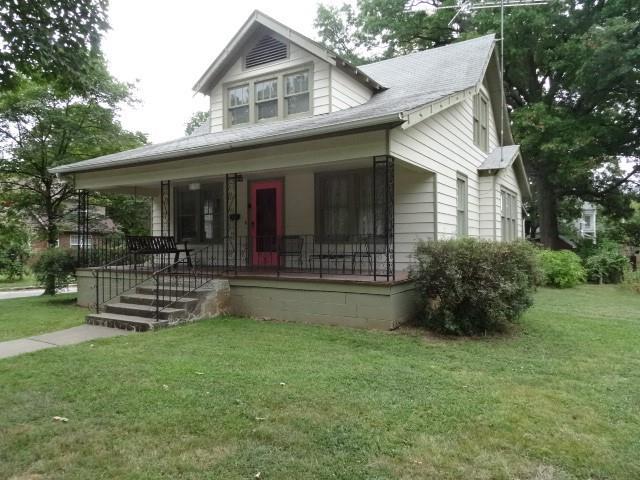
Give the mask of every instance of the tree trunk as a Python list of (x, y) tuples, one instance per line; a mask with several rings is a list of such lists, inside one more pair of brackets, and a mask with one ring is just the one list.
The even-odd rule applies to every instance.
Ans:
[(558, 221), (558, 204), (555, 192), (545, 174), (541, 173), (536, 176), (536, 186), (540, 233), (540, 240), (543, 245), (552, 249), (560, 249), (562, 246), (559, 238)]
[[(52, 208), (48, 205), (47, 212), (47, 238), (48, 248), (56, 248), (58, 240), (58, 228), (55, 219), (55, 215)], [(56, 291), (56, 278), (55, 274), (48, 274), (46, 278), (44, 295), (55, 295)]]

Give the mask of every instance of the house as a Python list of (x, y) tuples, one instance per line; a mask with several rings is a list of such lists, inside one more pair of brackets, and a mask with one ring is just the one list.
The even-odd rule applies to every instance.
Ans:
[(581, 239), (589, 239), (595, 244), (597, 241), (597, 224), (596, 226), (597, 211), (596, 206), (588, 202), (584, 202), (581, 209), (581, 215), (579, 219), (575, 221), (575, 227), (578, 234)]
[[(195, 84), (194, 91), (210, 96), (210, 118), (205, 133), (151, 145), (52, 169), (63, 178), (74, 178), (77, 188), (83, 191), (137, 192), (153, 197), (154, 235), (174, 237), (194, 250), (187, 265), (183, 257), (177, 264), (163, 263), (148, 267), (146, 280), (139, 260), (132, 260), (133, 267), (113, 267), (122, 276), (135, 269), (136, 279), (125, 282), (126, 288), (146, 296), (130, 300), (156, 306), (155, 320), (162, 314), (157, 310), (172, 304), (212, 278), (229, 278), (233, 313), (311, 322), (391, 329), (414, 314), (413, 287), (408, 274), (417, 241), (468, 236), (506, 242), (522, 237), (522, 201), (529, 198), (530, 192), (519, 148), (514, 143), (501, 99), (499, 60), (493, 35), (357, 67), (327, 49), (259, 11), (254, 12)], [(84, 304), (108, 304), (114, 293), (105, 295), (104, 278), (115, 274), (105, 268), (94, 282), (95, 271), (78, 271), (79, 301)], [(181, 285), (182, 293), (168, 293), (162, 284), (189, 280), (189, 286)], [(122, 294), (119, 279), (107, 278), (106, 283)], [(111, 311), (130, 314), (132, 309), (111, 306)], [(192, 278), (178, 267), (192, 268)]]
[[(84, 246), (91, 247), (98, 243), (98, 239), (111, 235), (119, 231), (112, 219), (106, 216), (106, 210), (105, 206), (93, 205), (90, 206), (90, 215), (91, 220), (89, 230), (87, 235), (83, 236), (78, 233), (77, 220), (77, 210), (75, 205), (69, 203), (64, 205), (65, 209), (65, 216), (59, 225), (57, 246), (61, 248), (72, 249), (82, 248)], [(37, 239), (31, 243), (31, 249), (33, 253), (38, 253), (48, 248), (47, 241), (39, 237), (38, 232), (43, 229), (46, 221), (35, 215), (28, 224)]]

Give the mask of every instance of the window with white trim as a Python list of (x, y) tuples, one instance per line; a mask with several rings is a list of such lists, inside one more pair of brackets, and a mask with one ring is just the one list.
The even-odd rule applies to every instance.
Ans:
[(228, 86), (226, 92), (226, 112), (225, 125), (229, 127), (251, 123), (255, 123), (308, 114), (312, 111), (312, 100), (311, 96), (312, 84), (312, 73), (310, 67), (296, 70), (290, 70), (251, 79), (245, 81), (240, 84)]
[(502, 240), (505, 241), (512, 241), (518, 238), (517, 218), (518, 216), (518, 203), (516, 194), (506, 189), (501, 189), (501, 218)]
[(228, 89), (228, 103), (229, 125), (236, 125), (249, 122), (250, 118), (249, 91), (249, 87), (248, 83), (243, 85), (235, 86)]
[(223, 198), (223, 183), (213, 183), (205, 185), (199, 185), (197, 189), (192, 189), (188, 187), (177, 187), (175, 191), (176, 205), (176, 215), (177, 237), (179, 241), (200, 242), (217, 242), (222, 240), (224, 227)]
[[(71, 234), (70, 237), (70, 246), (85, 246), (83, 241), (85, 237), (82, 236), (77, 234)], [(92, 240), (91, 236), (86, 237), (86, 246), (89, 247), (92, 245)]]
[(308, 112), (310, 107), (309, 78), (309, 74), (308, 70), (303, 71), (284, 76), (285, 116)]
[(488, 150), (488, 98), (481, 92), (474, 96), (473, 107), (473, 140), (475, 145), (479, 147), (482, 151), (487, 152)]
[(456, 191), (457, 201), (457, 237), (460, 238), (468, 235), (468, 185), (466, 176), (459, 174), (457, 178), (457, 187)]

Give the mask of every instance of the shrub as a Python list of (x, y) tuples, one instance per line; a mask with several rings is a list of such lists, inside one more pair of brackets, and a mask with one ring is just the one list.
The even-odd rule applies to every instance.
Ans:
[(624, 276), (622, 286), (628, 290), (632, 291), (636, 293), (640, 294), (640, 270), (634, 272), (629, 269), (625, 269)]
[(587, 258), (584, 263), (587, 274), (587, 278), (590, 282), (599, 283), (619, 283), (623, 280), (625, 268), (629, 265), (629, 259), (620, 253), (616, 244), (609, 243), (605, 243), (598, 248), (595, 253)]
[(526, 242), (506, 243), (462, 239), (420, 243), (416, 250), (417, 265), (412, 272), (420, 302), (421, 321), (428, 327), (444, 333), (455, 334), (480, 334), (501, 331), (510, 323), (515, 321), (533, 302), (533, 292), (538, 275), (535, 248)]
[(56, 289), (66, 286), (70, 283), (74, 273), (75, 263), (75, 259), (73, 254), (70, 250), (57, 248), (49, 248), (37, 256), (33, 262), (32, 269), (37, 280), (45, 289), (45, 294), (55, 294)]
[(573, 252), (566, 250), (555, 251), (549, 250), (543, 250), (539, 252), (540, 265), (542, 269), (543, 279), (543, 285), (559, 288), (568, 288), (573, 287), (585, 281), (586, 274), (580, 258)]
[(26, 267), (26, 263), (28, 256), (28, 252), (26, 246), (18, 243), (11, 243), (0, 247), (0, 274), (4, 275), (10, 280), (18, 279), (22, 278), (25, 273)]

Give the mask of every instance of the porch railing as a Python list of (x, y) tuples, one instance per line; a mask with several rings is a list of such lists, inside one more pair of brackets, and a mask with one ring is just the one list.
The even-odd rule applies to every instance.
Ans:
[[(345, 237), (306, 235), (228, 237), (192, 252), (190, 257), (174, 261), (170, 254), (140, 254), (128, 253), (94, 269), (96, 296), (96, 309), (99, 313), (101, 305), (144, 284), (154, 287), (156, 319), (160, 318), (160, 312), (201, 288), (215, 278), (252, 274), (273, 276), (351, 278), (370, 281), (387, 281), (395, 279), (395, 263), (392, 243), (382, 236), (362, 235)], [(114, 250), (99, 255), (95, 258), (107, 258)]]

